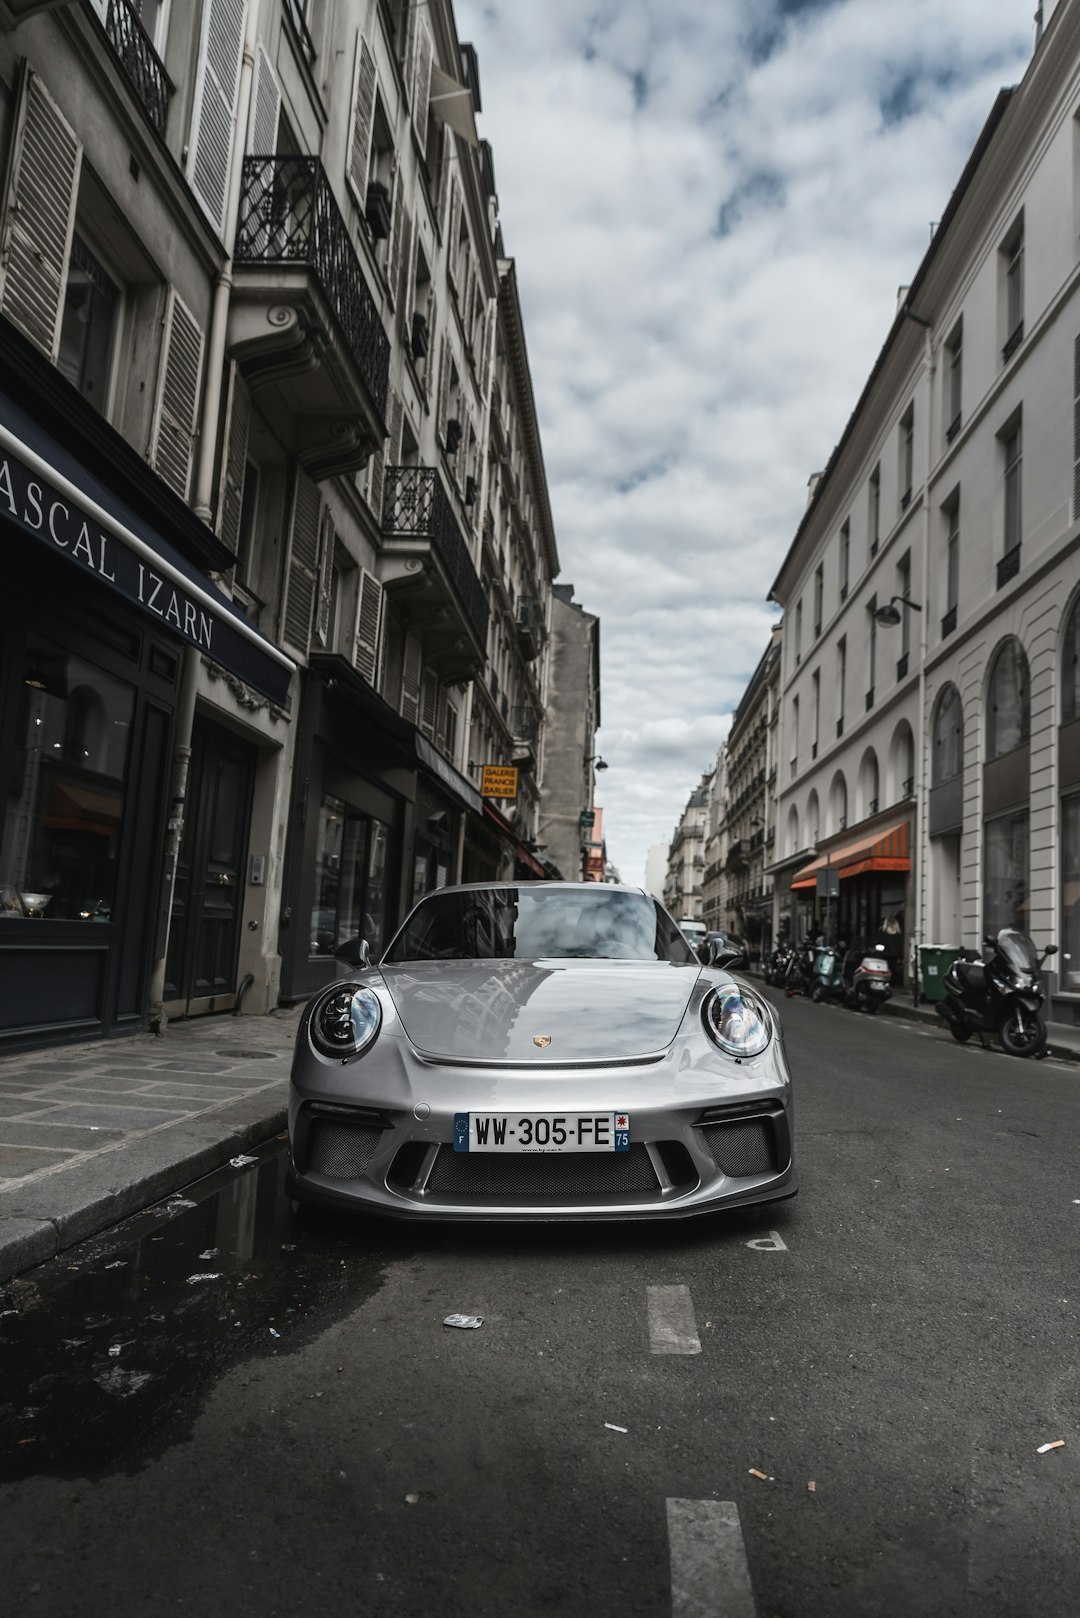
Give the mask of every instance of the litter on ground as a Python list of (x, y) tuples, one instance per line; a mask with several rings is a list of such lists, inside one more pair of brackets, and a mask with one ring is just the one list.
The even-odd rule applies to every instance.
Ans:
[(466, 1329), (476, 1329), (483, 1325), (483, 1317), (456, 1313), (445, 1317), (443, 1322), (444, 1326)]
[(1059, 1440), (1048, 1442), (1038, 1447), (1037, 1453), (1042, 1454), (1065, 1447), (1065, 1441), (1060, 1439)]
[(605, 1428), (620, 1433), (625, 1434), (629, 1431), (626, 1427), (617, 1425), (609, 1422), (604, 1423)]

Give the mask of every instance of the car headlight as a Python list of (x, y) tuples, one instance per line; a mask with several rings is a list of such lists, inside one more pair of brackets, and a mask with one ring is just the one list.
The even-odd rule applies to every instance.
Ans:
[(741, 986), (733, 983), (715, 988), (707, 997), (703, 1007), (703, 1017), (706, 1029), (713, 1042), (728, 1055), (744, 1058), (754, 1057), (765, 1051), (772, 1036), (771, 1018), (762, 1001), (755, 994)]
[(322, 997), (311, 1014), (310, 1027), (312, 1042), (322, 1054), (343, 1059), (358, 1055), (371, 1046), (379, 1032), (382, 1016), (380, 1001), (371, 989), (350, 984), (336, 986)]

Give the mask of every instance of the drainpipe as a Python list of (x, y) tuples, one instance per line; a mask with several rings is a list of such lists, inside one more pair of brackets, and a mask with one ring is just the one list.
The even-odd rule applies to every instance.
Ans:
[[(196, 515), (207, 524), (211, 522), (214, 461), (222, 398), (221, 381), (232, 280), (232, 257), (240, 195), (245, 137), (249, 115), (260, 0), (249, 0), (234, 130), (232, 162), (225, 227), (225, 260), (216, 282), (212, 304), (206, 375), (192, 502)], [(193, 647), (184, 650), (180, 699), (176, 713), (170, 784), (170, 803), (155, 949), (148, 989), (149, 1026), (156, 1035), (163, 1036), (166, 1019), (162, 1004), (177, 864), (182, 839), (200, 655)]]
[(922, 610), (920, 614), (918, 698), (918, 767), (916, 773), (916, 807), (914, 833), (915, 855), (915, 924), (912, 935), (914, 966), (912, 985), (914, 1005), (920, 1004), (919, 949), (925, 930), (926, 883), (924, 879), (924, 860), (929, 856), (925, 845), (927, 790), (925, 701), (926, 695), (926, 662), (929, 634), (930, 601), (929, 590), (932, 529), (930, 507), (930, 477), (933, 435), (935, 357), (931, 330), (928, 325), (924, 332), (924, 361), (927, 378), (927, 389), (923, 505), (923, 557), (921, 591)]

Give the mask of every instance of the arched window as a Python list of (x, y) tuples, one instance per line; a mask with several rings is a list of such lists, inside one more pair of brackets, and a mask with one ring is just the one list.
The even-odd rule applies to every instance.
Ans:
[(889, 753), (889, 803), (899, 802), (914, 796), (915, 753), (913, 736), (910, 724), (905, 718), (897, 724), (892, 736)]
[(815, 846), (819, 840), (820, 832), (820, 813), (818, 796), (816, 790), (812, 790), (808, 800), (806, 825), (807, 837), (807, 846)]
[(1080, 595), (1074, 602), (1066, 627), (1063, 646), (1062, 663), (1062, 723), (1068, 723), (1080, 717)]
[(860, 768), (860, 790), (863, 818), (870, 816), (878, 812), (880, 804), (879, 769), (876, 751), (871, 746), (864, 754)]
[(845, 829), (847, 824), (848, 809), (846, 781), (842, 772), (838, 771), (834, 777), (830, 790), (830, 832), (834, 833)]
[(1027, 659), (1020, 643), (1013, 637), (1003, 643), (995, 658), (989, 682), (987, 700), (987, 762), (991, 762), (1029, 743), (1030, 697)]
[(799, 850), (799, 829), (798, 812), (796, 806), (792, 805), (789, 811), (788, 822), (788, 853), (793, 854)]
[(963, 770), (963, 714), (961, 701), (956, 687), (948, 683), (941, 692), (935, 710), (933, 727), (932, 786), (938, 786), (961, 775)]

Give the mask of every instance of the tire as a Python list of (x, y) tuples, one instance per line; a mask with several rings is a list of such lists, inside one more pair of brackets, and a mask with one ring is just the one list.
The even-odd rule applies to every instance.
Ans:
[(866, 1011), (871, 1015), (876, 1015), (879, 1009), (881, 1003), (877, 998), (871, 997), (865, 1004)]
[(1015, 1010), (1009, 1010), (998, 1029), (1002, 1046), (1008, 1054), (1023, 1057), (1030, 1057), (1039, 1053), (1045, 1046), (1047, 1038), (1046, 1026), (1042, 1017), (1035, 1013), (1025, 1013), (1022, 1021)]
[(972, 1030), (966, 1023), (951, 1021), (948, 1022), (949, 1031), (954, 1040), (961, 1044), (965, 1043), (971, 1036)]
[(824, 986), (820, 983), (815, 983), (811, 991), (810, 997), (813, 1003), (817, 1004), (821, 1004), (826, 997), (826, 992)]

